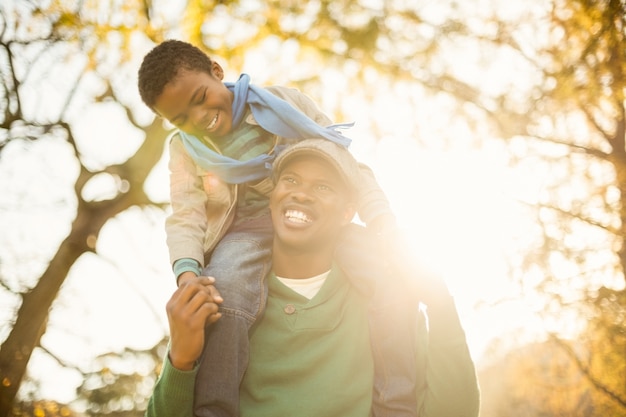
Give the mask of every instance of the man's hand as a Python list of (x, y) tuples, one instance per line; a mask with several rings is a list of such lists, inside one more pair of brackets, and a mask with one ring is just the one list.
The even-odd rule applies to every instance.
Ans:
[(194, 368), (195, 362), (200, 356), (204, 347), (205, 326), (218, 320), (221, 316), (218, 310), (219, 305), (223, 300), (214, 285), (215, 279), (211, 277), (199, 277), (195, 279), (186, 281), (175, 291), (166, 306), (170, 330), (171, 343), (169, 357), (173, 366), (180, 370), (190, 370)]

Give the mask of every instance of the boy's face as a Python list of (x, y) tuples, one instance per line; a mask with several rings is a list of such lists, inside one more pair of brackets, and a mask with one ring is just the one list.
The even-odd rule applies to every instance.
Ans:
[(340, 180), (340, 176), (330, 164), (319, 157), (299, 156), (288, 162), (281, 171), (275, 187), (270, 196), (270, 206), (273, 225), (275, 243), (291, 250), (315, 251), (333, 245), (342, 227), (351, 221), (355, 213), (353, 204), (350, 198), (347, 186)]
[(206, 136), (219, 137), (228, 133), (232, 127), (232, 113), (233, 93), (227, 89), (222, 81), (224, 74), (222, 69), (217, 63), (213, 63), (213, 74), (208, 74), (204, 72), (181, 69), (176, 78), (166, 84), (161, 94), (157, 99), (154, 108), (157, 114), (169, 121), (181, 130), (200, 138)]

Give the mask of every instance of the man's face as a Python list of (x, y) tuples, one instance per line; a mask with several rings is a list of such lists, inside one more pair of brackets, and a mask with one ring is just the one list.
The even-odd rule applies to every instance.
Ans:
[(353, 203), (350, 198), (347, 186), (339, 179), (339, 175), (329, 163), (317, 157), (299, 156), (288, 162), (283, 168), (279, 176), (275, 187), (270, 196), (270, 207), (275, 234), (274, 235), (275, 243), (291, 250), (316, 250), (321, 247), (327, 247), (333, 245), (342, 227), (351, 221), (355, 213)]
[(228, 133), (232, 126), (232, 113), (233, 93), (228, 90), (222, 81), (223, 77), (223, 71), (217, 63), (213, 63), (213, 74), (197, 71), (181, 70), (177, 77), (167, 84), (156, 101), (154, 109), (159, 115), (165, 118), (181, 130), (200, 138), (205, 136), (220, 137)]

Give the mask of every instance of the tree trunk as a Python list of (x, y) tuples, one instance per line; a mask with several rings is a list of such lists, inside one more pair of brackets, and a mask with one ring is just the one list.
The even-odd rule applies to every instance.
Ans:
[[(50, 308), (67, 276), (72, 265), (82, 254), (90, 250), (87, 241), (89, 236), (98, 220), (83, 211), (79, 210), (68, 237), (63, 241), (48, 267), (32, 290), (24, 294), (22, 303), (19, 309), (15, 323), (9, 335), (0, 348), (0, 379), (2, 383), (0, 387), (0, 417), (10, 417), (13, 403), (26, 371), (27, 365), (34, 349), (39, 343), (41, 337), (45, 330)], [(98, 225), (97, 232), (102, 227)]]
[(167, 133), (159, 119), (155, 119), (152, 124), (144, 128), (147, 138), (133, 156), (122, 164), (108, 167), (105, 171), (118, 176), (128, 182), (129, 189), (112, 200), (93, 202), (86, 202), (80, 198), (82, 187), (94, 174), (84, 169), (75, 182), (76, 194), (79, 202), (76, 216), (69, 235), (62, 243), (49, 265), (33, 289), (22, 295), (23, 301), (18, 311), (15, 323), (8, 337), (0, 347), (0, 417), (9, 417), (18, 391), (26, 372), (27, 366), (33, 351), (39, 344), (41, 337), (45, 331), (50, 309), (73, 264), (83, 253), (95, 251), (97, 238), (102, 228), (107, 221), (132, 206), (160, 206), (147, 197), (143, 188), (146, 179), (163, 153)]

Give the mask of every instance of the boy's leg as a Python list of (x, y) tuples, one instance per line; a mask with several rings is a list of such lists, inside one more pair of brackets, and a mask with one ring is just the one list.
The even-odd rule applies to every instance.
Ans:
[(377, 237), (363, 227), (350, 225), (337, 247), (336, 258), (339, 265), (356, 288), (371, 298), (369, 313), (370, 335), (374, 360), (375, 375), (372, 411), (374, 417), (400, 417), (417, 416), (417, 400), (416, 395), (417, 371), (415, 339), (418, 315), (418, 301), (405, 281), (405, 277), (398, 276), (381, 253)]
[(203, 354), (196, 379), (194, 409), (197, 417), (239, 416), (239, 386), (248, 363), (249, 343), (248, 330), (264, 308), (267, 295), (267, 285), (266, 278), (271, 266), (271, 245), (273, 233), (269, 215), (261, 218), (249, 221), (232, 229), (219, 243), (211, 256), (211, 261), (202, 273), (216, 278), (216, 286), (224, 300), (220, 308), (222, 317), (208, 328)]
[(374, 392), (372, 411), (373, 417), (414, 417), (418, 416), (416, 390), (418, 382), (418, 373), (415, 338), (418, 325), (418, 304), (406, 289), (401, 286), (387, 286), (381, 291), (377, 291), (369, 309), (369, 323), (375, 371)]

